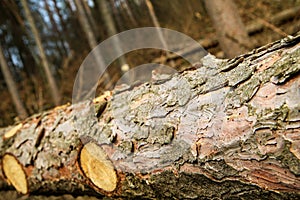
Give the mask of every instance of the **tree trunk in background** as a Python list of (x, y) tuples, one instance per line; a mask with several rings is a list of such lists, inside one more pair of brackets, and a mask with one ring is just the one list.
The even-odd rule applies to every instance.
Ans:
[(63, 50), (62, 47), (59, 46), (60, 40), (57, 27), (52, 14), (48, 4), (46, 0), (45, 3), (45, 8), (47, 12), (48, 17), (49, 17), (51, 25), (50, 24), (48, 29), (50, 33), (50, 30), (54, 29), (53, 33), (51, 34), (53, 34), (53, 38), (56, 38), (54, 39), (51, 38), (52, 42), (54, 41), (56, 47), (56, 51), (59, 52), (59, 54), (58, 52), (60, 58), (63, 58), (64, 54), (62, 51)]
[(20, 119), (25, 119), (28, 115), (26, 110), (22, 102), (18, 92), (16, 83), (15, 83), (8, 66), (2, 49), (2, 47), (0, 44), (0, 59), (1, 69), (4, 76), (5, 81), (7, 85), (8, 89), (10, 93), (14, 104), (17, 112)]
[(221, 47), (225, 54), (228, 58), (232, 58), (236, 56), (246, 52), (251, 49), (251, 43), (246, 29), (238, 12), (238, 10), (233, 0), (204, 0), (207, 11), (211, 19), (216, 30), (218, 39)]
[[(220, 60), (210, 55), (205, 56), (199, 64), (188, 70), (174, 75), (166, 80), (143, 84), (133, 88), (119, 88), (91, 101), (87, 101), (72, 105), (65, 105), (43, 113), (35, 115), (16, 126), (0, 129), (0, 155), (1, 161), (0, 176), (13, 185), (20, 193), (41, 192), (66, 192), (76, 194), (88, 194), (128, 199), (290, 199), (300, 199), (300, 193), (300, 76), (300, 36), (290, 37), (265, 46), (231, 60)], [(90, 112), (91, 105), (96, 107), (95, 112)]]
[(54, 29), (54, 33), (56, 37), (57, 50), (58, 51), (60, 52), (62, 58), (67, 55), (67, 50), (65, 46), (63, 38), (64, 38), (60, 31), (59, 32), (58, 26), (53, 16), (53, 13), (50, 8), (49, 5), (48, 1), (44, 1), (46, 10), (48, 15), (53, 29)]
[(93, 30), (94, 35), (97, 36), (98, 36), (97, 33), (99, 32), (97, 28), (97, 24), (95, 20), (91, 10), (87, 2), (88, 1), (82, 1), (82, 3), (84, 7), (85, 12), (90, 24), (91, 24), (91, 26)]
[(129, 6), (127, 0), (123, 1), (121, 3), (122, 8), (126, 11), (126, 12), (130, 20), (134, 27), (137, 27), (137, 23), (138, 24), (134, 17), (130, 7)]
[[(18, 48), (19, 54), (23, 64), (25, 73), (26, 73), (28, 79), (35, 79), (36, 79), (38, 75), (38, 71), (37, 66), (38, 60), (34, 54), (35, 54), (31, 47), (25, 44), (30, 42), (27, 42), (26, 39), (29, 40), (30, 36), (29, 32), (26, 30), (24, 21), (20, 15), (20, 12), (18, 7), (15, 1), (7, 1), (7, 7), (9, 8), (11, 15), (11, 17), (9, 21), (9, 27), (11, 27), (7, 30), (11, 30), (11, 34), (13, 38), (13, 42), (15, 43), (16, 48)], [(32, 86), (34, 86), (34, 80), (33, 81)], [(22, 37), (25, 35), (27, 37)], [(15, 18), (16, 20), (13, 19)]]
[(85, 12), (80, 0), (74, 0), (75, 3), (78, 10), (78, 17), (81, 24), (87, 36), (89, 43), (89, 45), (91, 49), (95, 48), (98, 44), (98, 43), (95, 36), (91, 26)]
[(115, 5), (115, 1), (114, 0), (110, 0), (109, 3), (110, 3), (110, 7), (112, 8), (113, 15), (117, 25), (117, 27), (119, 30), (123, 30), (125, 29), (124, 27), (123, 20), (125, 19), (121, 20), (120, 12), (118, 8), (120, 8)]
[[(106, 67), (103, 61), (102, 55), (98, 52), (98, 48), (94, 48), (98, 45), (96, 38), (94, 34), (91, 26), (89, 22), (83, 7), (80, 0), (74, 0), (76, 7), (78, 11), (78, 15), (79, 21), (87, 37), (90, 48), (90, 49), (94, 51), (94, 55), (98, 55), (93, 57), (95, 58), (95, 60), (98, 64), (99, 68), (100, 66), (104, 72), (103, 77), (102, 77), (105, 81), (104, 80), (104, 84), (108, 82), (110, 79), (110, 77), (105, 68)], [(96, 87), (98, 86), (93, 86)]]
[[(160, 25), (155, 13), (153, 6), (150, 0), (145, 0), (145, 3), (147, 7), (152, 21), (155, 27), (161, 28), (160, 27)], [(158, 35), (160, 40), (162, 44), (165, 49), (168, 49), (168, 47), (163, 35), (161, 31), (159, 30), (161, 29), (157, 29)], [(175, 64), (171, 59), (170, 64), (172, 68), (175, 68)], [(169, 57), (170, 55), (170, 54), (167, 50), (166, 52), (166, 57)]]
[(37, 29), (33, 18), (31, 14), (28, 6), (26, 0), (21, 0), (21, 2), (25, 12), (25, 15), (28, 21), (32, 31), (34, 39), (39, 51), (42, 64), (43, 67), (46, 74), (46, 77), (50, 88), (51, 96), (55, 105), (59, 105), (60, 103), (61, 98), (57, 87), (55, 79), (52, 74), (51, 71), (44, 49), (42, 45), (41, 38)]
[[(105, 26), (107, 30), (108, 34), (108, 36), (115, 36), (118, 32), (115, 25), (114, 19), (113, 19), (111, 11), (109, 9), (109, 2), (107, 1), (98, 0), (98, 4), (104, 21), (105, 22)], [(124, 72), (125, 72), (129, 70), (124, 54), (123, 56), (122, 54), (122, 48), (119, 46), (120, 42), (118, 37), (113, 37), (113, 47), (118, 54), (121, 54), (121, 55), (118, 59), (119, 65), (120, 65), (120, 69)]]

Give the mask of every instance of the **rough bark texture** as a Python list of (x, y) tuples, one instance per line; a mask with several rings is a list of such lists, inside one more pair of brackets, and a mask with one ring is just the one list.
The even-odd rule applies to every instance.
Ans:
[[(286, 38), (230, 60), (218, 60), (209, 54), (203, 58), (201, 63), (186, 71), (176, 74), (169, 78), (133, 87), (120, 87), (90, 102), (84, 102), (74, 105), (65, 105), (29, 118), (13, 128), (9, 127), (1, 129), (0, 153), (2, 160), (1, 177), (22, 193), (64, 192), (124, 198), (168, 199), (300, 199), (300, 103), (300, 58), (300, 36)], [(15, 174), (13, 169), (19, 169)]]

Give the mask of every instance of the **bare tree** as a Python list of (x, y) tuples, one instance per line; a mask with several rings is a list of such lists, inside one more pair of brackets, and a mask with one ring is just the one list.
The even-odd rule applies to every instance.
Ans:
[(67, 54), (67, 49), (66, 49), (62, 35), (58, 27), (58, 25), (53, 16), (53, 13), (50, 8), (48, 1), (44, 1), (45, 5), (45, 8), (49, 17), (51, 25), (54, 30), (55, 31), (53, 31), (57, 39), (56, 43), (57, 47), (57, 49), (60, 53), (62, 57)]
[(82, 1), (82, 4), (84, 8), (85, 12), (90, 24), (91, 24), (91, 27), (95, 35), (98, 31), (97, 26), (97, 24), (92, 14), (92, 12), (89, 6), (87, 1)]
[(250, 40), (246, 29), (238, 12), (238, 10), (233, 0), (204, 0), (207, 11), (212, 20), (217, 33), (217, 36), (221, 47), (227, 57), (231, 58), (246, 52), (247, 50), (251, 49)]
[[(154, 10), (152, 2), (149, 0), (145, 0), (145, 3), (147, 7), (152, 21), (155, 27), (160, 27), (160, 25)], [(161, 30), (159, 29), (157, 29), (158, 35), (160, 40), (162, 44), (165, 49), (169, 49), (168, 48), (167, 44)], [(170, 63), (171, 67), (175, 67), (175, 65), (174, 61), (170, 60), (172, 61)], [(166, 53), (166, 57), (167, 57), (171, 56), (169, 54), (171, 53), (167, 52)]]
[[(94, 48), (97, 46), (97, 41), (90, 23), (86, 14), (84, 11), (83, 5), (82, 5), (80, 0), (74, 0), (78, 12), (78, 16), (77, 14), (80, 23), (87, 37), (88, 42), (91, 50), (92, 49), (93, 49), (93, 53), (94, 55), (95, 61), (100, 68), (104, 72), (102, 77), (100, 78), (102, 79), (104, 84), (105, 84), (111, 79), (105, 68), (106, 67), (104, 61), (103, 57), (102, 57), (101, 53), (98, 48)], [(81, 87), (83, 84), (83, 78), (80, 78), (80, 80), (82, 80), (80, 84), (79, 82), (79, 90), (82, 90)], [(89, 93), (84, 96), (89, 97), (90, 95), (90, 93)], [(83, 74), (84, 73), (79, 73), (79, 76), (82, 76)], [(93, 86), (93, 87), (97, 87), (97, 85)]]
[[(108, 1), (98, 0), (100, 11), (104, 20), (107, 31), (109, 36), (113, 36), (117, 34), (118, 33), (116, 28), (115, 23), (110, 10), (109, 9), (109, 3)], [(119, 47), (120, 42), (118, 37), (116, 36), (114, 37), (113, 38), (113, 48), (119, 53), (117, 54), (122, 54), (122, 50), (120, 46)], [(128, 68), (124, 66), (128, 66), (126, 60), (124, 56), (120, 56), (118, 60), (119, 63), (121, 67), (122, 71), (128, 71)]]
[(134, 26), (138, 26), (136, 25), (138, 24), (132, 12), (130, 6), (129, 8), (128, 1), (126, 0), (125, 1), (121, 1), (121, 5), (122, 7), (126, 12), (129, 18), (129, 19)]
[(21, 0), (21, 2), (25, 12), (25, 15), (28, 21), (32, 32), (34, 37), (35, 42), (38, 48), (40, 54), (42, 65), (46, 74), (46, 77), (50, 87), (50, 92), (51, 90), (53, 100), (56, 106), (60, 104), (60, 99), (61, 99), (56, 83), (55, 79), (52, 74), (50, 68), (49, 62), (48, 61), (42, 44), (40, 35), (37, 29), (33, 18), (30, 11), (27, 3), (26, 0)]
[(92, 49), (97, 46), (97, 41), (92, 29), (92, 27), (85, 12), (80, 0), (74, 0), (75, 3), (78, 11), (78, 15), (79, 21), (85, 32), (86, 33), (90, 48)]
[(1, 43), (0, 45), (0, 59), (1, 69), (4, 76), (5, 81), (7, 85), (9, 91), (12, 97), (13, 102), (16, 108), (16, 110), (20, 119), (23, 119), (27, 117), (28, 115), (26, 110), (21, 100), (17, 87), (16, 83), (15, 83), (13, 78), (6, 61), (2, 48)]

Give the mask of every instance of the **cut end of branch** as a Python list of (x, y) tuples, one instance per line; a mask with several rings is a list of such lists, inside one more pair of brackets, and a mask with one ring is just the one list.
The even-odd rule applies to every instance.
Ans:
[(112, 163), (107, 157), (103, 149), (94, 143), (87, 143), (82, 149), (80, 155), (80, 165), (82, 169), (84, 174), (89, 178), (94, 185), (103, 190), (107, 192), (111, 192), (116, 189), (117, 183), (117, 177)]
[(23, 194), (29, 193), (28, 192), (28, 190), (26, 176), (21, 164), (18, 161), (13, 155), (7, 154), (5, 154), (2, 160), (3, 170), (6, 177), (9, 183), (10, 183), (14, 186), (17, 191)]
[(4, 134), (3, 138), (6, 139), (8, 139), (12, 137), (22, 128), (23, 124), (21, 123), (17, 125)]

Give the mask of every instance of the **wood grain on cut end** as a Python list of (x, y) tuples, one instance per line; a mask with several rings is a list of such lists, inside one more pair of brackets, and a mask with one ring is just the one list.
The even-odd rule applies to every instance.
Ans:
[(2, 161), (2, 165), (4, 173), (9, 183), (10, 183), (15, 187), (17, 191), (23, 194), (26, 194), (28, 191), (26, 176), (21, 164), (18, 161), (13, 155), (7, 154), (5, 156), (4, 154)]
[(82, 149), (80, 155), (80, 165), (82, 169), (84, 174), (89, 178), (94, 185), (101, 189), (102, 189), (107, 192), (111, 192), (116, 189), (117, 183), (117, 177), (112, 163), (107, 157), (103, 149), (94, 143), (87, 143)]

